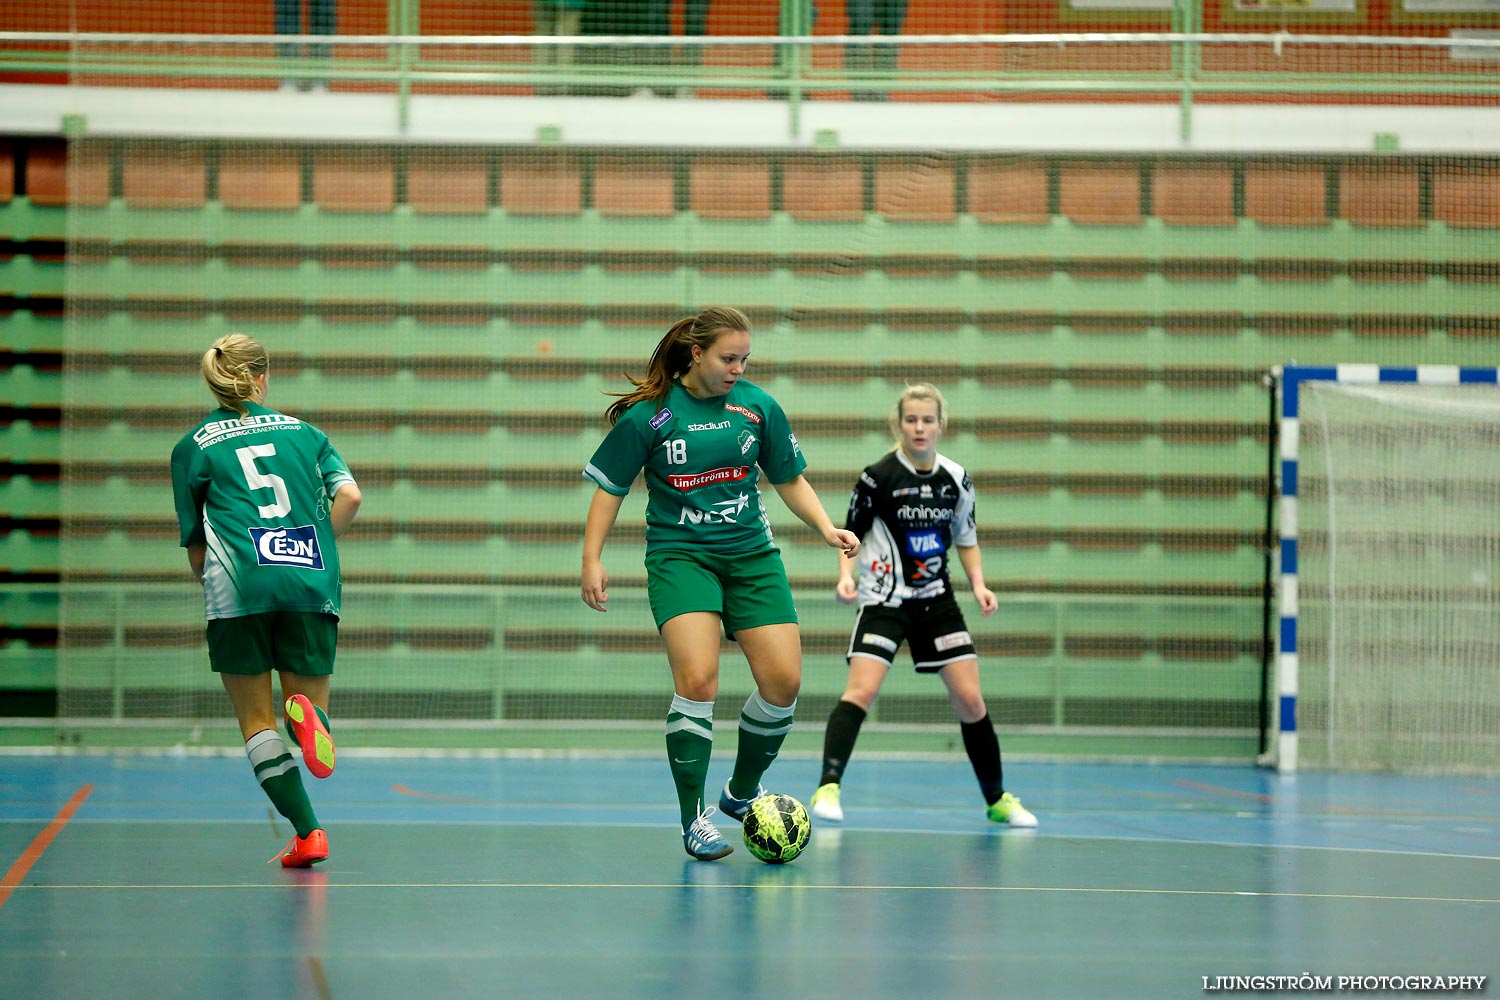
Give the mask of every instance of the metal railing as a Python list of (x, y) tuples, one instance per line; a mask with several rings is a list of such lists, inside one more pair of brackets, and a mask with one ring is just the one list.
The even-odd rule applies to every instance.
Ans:
[[(43, 653), (54, 655), (64, 711), (74, 686), (86, 693), (93, 709), (72, 723), (128, 722), (127, 701), (131, 689), (167, 686), (185, 695), (194, 690), (218, 691), (201, 642), (200, 591), (194, 584), (79, 582), (64, 584), (18, 584), (11, 591), (16, 599), (52, 600), (60, 610), (61, 646)], [(554, 620), (566, 622), (577, 600), (576, 590), (536, 593), (530, 588), (445, 585), (361, 584), (343, 623), (347, 630), (422, 630), (409, 602), (439, 599), (462, 606), (467, 627), (484, 641), (450, 651), (446, 659), (425, 651), (423, 673), (412, 684), (442, 691), (448, 683), (491, 694), (495, 721), (506, 720), (504, 704), (511, 668), (542, 655), (527, 648), (507, 650), (507, 629)], [(1085, 732), (1098, 727), (1070, 719), (1069, 704), (1078, 696), (1068, 670), (1098, 661), (1070, 653), (1070, 638), (1079, 639), (1099, 616), (1123, 612), (1150, 617), (1159, 629), (1186, 620), (1232, 622), (1241, 636), (1259, 625), (1259, 601), (1242, 597), (1001, 592), (999, 618), (1043, 639), (1030, 654), (1005, 657), (1003, 663), (1040, 668), (1049, 709), (1043, 729)], [(625, 587), (617, 596), (641, 614), (627, 624), (581, 619), (603, 640), (611, 636), (651, 634), (641, 589)], [(370, 662), (393, 655), (370, 646), (340, 655), (345, 687), (389, 675), (395, 664), (369, 670)], [(1220, 678), (1224, 691), (1259, 689), (1249, 675), (1255, 654), (1247, 648), (1226, 658), (1223, 652), (1205, 654), (1234, 676)], [(840, 607), (804, 608), (804, 628), (826, 631), (847, 628), (849, 609)], [(1116, 729), (1166, 734), (1182, 727), (1134, 724), (1122, 719)], [(1221, 735), (1242, 730), (1194, 725), (1180, 730), (1200, 735)], [(615, 654), (610, 683), (632, 687)], [(836, 694), (842, 670), (823, 676), (822, 686)], [(896, 677), (891, 693), (899, 698), (913, 675)], [(569, 690), (575, 680), (554, 669), (559, 691)], [(130, 639), (131, 630), (139, 630), (145, 638)], [(992, 693), (1003, 698), (1003, 683)], [(653, 666), (649, 684), (659, 679)]]
[[(1191, 134), (1193, 104), (1199, 97), (1298, 100), (1344, 96), (1365, 101), (1495, 104), (1500, 95), (1500, 37), (1405, 37), (1176, 30), (1165, 32), (868, 36), (832, 35), (616, 37), (606, 36), (242, 35), (0, 32), (0, 72), (18, 81), (171, 85), (176, 82), (250, 89), (290, 78), (309, 84), (358, 84), (393, 95), (405, 123), (408, 103), (421, 90), (618, 97), (635, 91), (771, 98), (785, 103), (793, 136), (799, 133), (802, 104), (829, 95), (880, 98), (893, 91), (975, 101), (1063, 95), (1082, 101), (1120, 95), (1179, 104), (1182, 136)], [(335, 54), (331, 57), (298, 53), (297, 46), (315, 46)], [(553, 49), (555, 58), (535, 59), (537, 49)], [(1194, 17), (1185, 12), (1176, 19), (1191, 27)], [(711, 61), (698, 56), (716, 49)]]

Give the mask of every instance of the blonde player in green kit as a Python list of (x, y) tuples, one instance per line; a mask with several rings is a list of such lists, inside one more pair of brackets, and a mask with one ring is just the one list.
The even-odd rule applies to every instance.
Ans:
[(645, 377), (606, 410), (612, 428), (583, 473), (598, 486), (587, 515), (582, 560), (581, 597), (594, 611), (607, 611), (607, 574), (601, 562), (603, 546), (633, 481), (644, 470), (648, 493), (646, 566), (650, 606), (666, 647), (675, 692), (666, 721), (666, 752), (677, 791), (686, 852), (697, 860), (717, 860), (733, 851), (702, 803), (710, 757), (721, 631), (737, 641), (747, 658), (756, 687), (740, 713), (738, 749), (733, 771), (719, 798), (718, 809), (739, 822), (761, 789), (760, 781), (791, 728), (801, 677), (800, 635), (791, 592), (758, 487), (762, 472), (797, 517), (847, 557), (855, 555), (860, 543), (852, 533), (835, 526), (802, 473), (807, 465), (782, 409), (771, 396), (743, 378), (750, 353), (750, 323), (740, 310), (715, 306), (675, 324), (659, 342)]
[(211, 668), (219, 673), (236, 715), (256, 779), (277, 810), (291, 822), (297, 834), (279, 856), (283, 867), (307, 867), (328, 857), (327, 835), (316, 819), (297, 766), (278, 734), (270, 671), (279, 671), (287, 726), (311, 774), (326, 778), (334, 769), (335, 753), (326, 715), (335, 653), (341, 594), (340, 560), (335, 539), (352, 522), (363, 497), (348, 468), (322, 431), (298, 419), (266, 408), (270, 361), (263, 347), (251, 337), (233, 334), (221, 338), (202, 356), (201, 371), (219, 406), (176, 444), (171, 460), (175, 507), (190, 566), (203, 585)]

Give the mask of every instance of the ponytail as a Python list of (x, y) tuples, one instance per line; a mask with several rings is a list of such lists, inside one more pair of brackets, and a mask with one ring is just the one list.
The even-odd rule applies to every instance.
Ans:
[(692, 350), (695, 346), (703, 350), (709, 349), (722, 333), (730, 331), (750, 332), (750, 321), (742, 311), (729, 307), (708, 307), (697, 315), (680, 320), (671, 327), (659, 342), (652, 355), (645, 376), (640, 379), (625, 375), (635, 388), (628, 392), (607, 394), (619, 397), (606, 410), (606, 419), (611, 427), (635, 403), (645, 400), (660, 402), (665, 399), (674, 380), (685, 374), (692, 364)]
[(268, 371), (269, 357), (259, 341), (242, 334), (229, 334), (216, 341), (203, 355), (201, 361), (202, 374), (211, 391), (221, 406), (237, 411), (242, 418), (249, 416), (245, 401), (262, 402), (261, 392), (255, 382), (255, 377)]

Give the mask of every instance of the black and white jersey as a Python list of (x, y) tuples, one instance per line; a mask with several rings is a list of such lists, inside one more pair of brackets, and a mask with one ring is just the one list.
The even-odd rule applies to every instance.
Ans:
[(931, 471), (919, 472), (899, 448), (862, 471), (851, 496), (846, 527), (863, 541), (858, 555), (858, 601), (861, 606), (879, 604), (895, 606), (908, 599), (929, 599), (951, 594), (947, 554), (951, 545), (970, 546), (977, 544), (974, 489), (965, 468), (938, 453)]

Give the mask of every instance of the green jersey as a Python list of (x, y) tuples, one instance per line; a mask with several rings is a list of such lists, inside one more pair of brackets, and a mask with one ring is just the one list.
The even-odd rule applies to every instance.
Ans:
[(206, 546), (203, 584), (207, 619), (233, 618), (274, 611), (303, 611), (339, 614), (341, 591), (339, 555), (329, 518), (332, 497), (354, 478), (324, 433), (308, 423), (249, 402), (247, 418), (225, 408), (213, 412), (176, 444), (170, 461), (181, 546)]
[(762, 469), (772, 484), (787, 483), (801, 474), (807, 465), (782, 408), (764, 391), (741, 378), (726, 396), (699, 399), (675, 382), (660, 405), (641, 400), (625, 411), (593, 456), (583, 474), (615, 496), (624, 496), (644, 467), (648, 493), (647, 550), (698, 549), (719, 552), (752, 552), (774, 547), (770, 525), (758, 486)]

